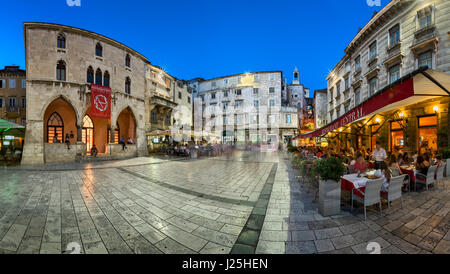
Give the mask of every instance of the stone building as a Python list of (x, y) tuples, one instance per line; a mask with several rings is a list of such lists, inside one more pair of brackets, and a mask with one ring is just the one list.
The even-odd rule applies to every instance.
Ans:
[[(43, 23), (24, 23), (25, 49), (27, 82), (26, 97), (28, 102), (27, 111), (27, 124), (22, 164), (38, 164), (56, 162), (76, 161), (89, 154), (90, 148), (95, 144), (101, 157), (116, 158), (145, 155), (147, 151), (145, 136), (146, 125), (145, 116), (145, 97), (146, 83), (145, 76), (147, 60), (143, 55), (124, 45), (107, 37), (89, 31), (62, 25)], [(111, 114), (109, 120), (91, 117), (90, 86), (94, 84), (111, 88)], [(118, 142), (121, 137), (132, 139), (134, 144), (127, 145), (127, 149), (123, 151)], [(66, 133), (69, 137), (71, 145), (70, 149), (64, 144)]]
[[(283, 101), (286, 106), (293, 107), (297, 108), (297, 116), (299, 128), (301, 130), (305, 130), (305, 126), (311, 121), (307, 121), (308, 111), (306, 102), (309, 97), (309, 88), (306, 88), (300, 81), (299, 69), (296, 66), (293, 73), (293, 79), (291, 84), (285, 84), (284, 86), (285, 92), (284, 90), (285, 98), (283, 95)], [(310, 129), (305, 131), (309, 131), (313, 129), (313, 128)]]
[(207, 80), (199, 79), (190, 80), (188, 84), (192, 87), (195, 98), (194, 105), (194, 125), (197, 140), (204, 138), (211, 142), (231, 142), (239, 145), (246, 144), (258, 144), (277, 145), (283, 139), (295, 136), (298, 125), (296, 117), (298, 109), (282, 106), (282, 97), (281, 93), (283, 88), (282, 71), (267, 71), (232, 75)]
[(20, 69), (19, 66), (5, 66), (5, 68), (0, 70), (0, 118), (17, 124), (26, 125), (26, 74), (25, 70)]
[(328, 137), (332, 145), (341, 148), (351, 147), (359, 148), (364, 147), (373, 149), (376, 141), (380, 141), (387, 151), (395, 152), (404, 150), (412, 153), (438, 149), (448, 137), (449, 82), (450, 64), (450, 22), (449, 18), (450, 2), (443, 0), (425, 0), (421, 1), (393, 0), (377, 13), (372, 18), (356, 35), (346, 48), (344, 56), (333, 69), (326, 78), (328, 91), (327, 104), (327, 125), (313, 133), (302, 136), (305, 138), (323, 136)]
[(326, 125), (327, 123), (327, 113), (328, 115), (327, 106), (327, 89), (319, 89), (321, 90), (316, 90), (315, 89), (314, 94), (315, 116), (315, 122), (316, 128), (320, 128)]
[[(193, 125), (192, 116), (193, 101), (192, 92), (186, 81), (180, 80), (168, 74), (160, 67), (147, 63), (146, 68), (146, 133), (149, 152), (160, 150), (163, 142), (170, 142), (174, 141), (172, 137), (175, 137), (176, 141), (181, 141), (183, 136), (177, 136), (181, 130), (191, 131)], [(184, 141), (192, 136), (185, 136)]]

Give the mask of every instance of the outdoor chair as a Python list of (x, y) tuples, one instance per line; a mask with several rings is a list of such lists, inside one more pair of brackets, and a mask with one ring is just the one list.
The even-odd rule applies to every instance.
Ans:
[(442, 182), (444, 189), (445, 187), (444, 176), (444, 172), (446, 168), (446, 163), (442, 164), (441, 164), (437, 167), (436, 178), (435, 178), (437, 185), (440, 182)]
[[(366, 212), (366, 207), (372, 205), (379, 204), (380, 212), (380, 217), (382, 214), (381, 201), (380, 197), (381, 187), (385, 179), (381, 178), (379, 179), (367, 181), (364, 192), (360, 189), (354, 188), (352, 190), (352, 197), (351, 208), (353, 211), (353, 201), (356, 200), (363, 204), (364, 205), (364, 209), (365, 221), (367, 217)], [(359, 192), (364, 197), (362, 198), (355, 194), (355, 192)]]
[[(400, 176), (400, 170), (398, 168), (394, 167), (390, 167), (391, 173), (392, 174), (391, 177), (395, 177)], [(408, 191), (410, 191), (410, 185), (409, 187), (410, 178), (408, 174), (403, 174), (401, 175), (405, 175), (403, 181), (403, 185), (407, 185)]]
[(400, 199), (401, 201), (402, 209), (403, 207), (402, 192), (402, 186), (405, 179), (406, 175), (401, 175), (399, 176), (391, 177), (390, 181), (389, 182), (389, 187), (387, 192), (382, 191), (381, 193), (381, 197), (387, 200), (388, 206), (388, 214), (390, 211), (390, 202), (394, 200)]
[(398, 168), (394, 167), (390, 167), (389, 169), (391, 170), (392, 177), (396, 177), (400, 175), (400, 172)]
[(435, 179), (435, 175), (437, 167), (438, 166), (430, 166), (426, 175), (419, 173), (416, 174), (415, 183), (415, 191), (416, 189), (417, 183), (422, 184), (424, 184), (426, 188), (427, 191), (428, 189), (428, 185), (433, 184), (434, 184)]

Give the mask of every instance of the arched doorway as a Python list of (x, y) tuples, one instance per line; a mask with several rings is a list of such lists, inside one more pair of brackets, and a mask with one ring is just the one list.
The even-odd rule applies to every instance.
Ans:
[(61, 143), (65, 142), (65, 135), (69, 134), (71, 143), (76, 142), (77, 138), (77, 128), (76, 126), (77, 120), (75, 112), (72, 106), (66, 100), (61, 97), (56, 99), (51, 103), (48, 106), (44, 114), (43, 120), (44, 122), (44, 142), (49, 143), (54, 143), (55, 141)]
[[(85, 127), (85, 120), (86, 122), (86, 141), (88, 153), (93, 144), (95, 144), (98, 150), (98, 155), (107, 154), (108, 152), (108, 139), (107, 133), (108, 135), (108, 130), (111, 126), (111, 122), (110, 119), (99, 118), (91, 116), (91, 112), (90, 107), (85, 111), (85, 116), (83, 120), (83, 132)], [(92, 135), (89, 135), (89, 132), (92, 132)], [(88, 143), (89, 136), (91, 138)], [(84, 143), (84, 138), (83, 141)]]
[(82, 136), (82, 142), (86, 144), (86, 149), (89, 153), (93, 145), (94, 135), (94, 125), (92, 120), (89, 115), (85, 115), (83, 119)]
[(49, 118), (47, 122), (47, 142), (50, 143), (63, 143), (64, 124), (62, 119), (60, 115), (56, 112), (54, 112)]
[(119, 139), (123, 137), (126, 143), (127, 143), (130, 138), (134, 144), (135, 142), (136, 144), (136, 124), (133, 112), (131, 110), (128, 106), (120, 113), (117, 119), (117, 128), (120, 128), (120, 135)]

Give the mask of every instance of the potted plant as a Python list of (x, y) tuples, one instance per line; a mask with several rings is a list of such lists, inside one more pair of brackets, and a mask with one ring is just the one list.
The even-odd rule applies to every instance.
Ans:
[(335, 157), (329, 157), (321, 160), (317, 160), (313, 168), (313, 174), (318, 175), (319, 177), (319, 212), (324, 216), (336, 215), (340, 213), (341, 189), (341, 183), (340, 178), (345, 174), (345, 168), (342, 162), (339, 158)]
[(445, 176), (447, 177), (450, 176), (450, 148), (442, 148), (440, 149), (439, 150), (440, 155), (441, 153), (442, 160), (446, 162), (446, 172)]

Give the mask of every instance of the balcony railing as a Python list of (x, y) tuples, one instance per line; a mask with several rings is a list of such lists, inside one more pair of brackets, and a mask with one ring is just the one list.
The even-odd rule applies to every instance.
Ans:
[(17, 106), (7, 106), (6, 109), (7, 112), (19, 112), (19, 107)]

